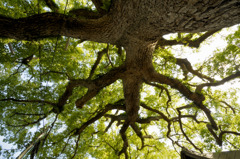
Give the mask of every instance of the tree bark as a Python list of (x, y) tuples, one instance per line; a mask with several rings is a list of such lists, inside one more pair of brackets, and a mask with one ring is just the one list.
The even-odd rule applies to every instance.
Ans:
[(160, 38), (163, 34), (178, 32), (201, 32), (211, 30), (216, 30), (236, 24), (240, 23), (240, 2), (237, 0), (214, 0), (210, 1), (206, 0), (202, 1), (191, 0), (187, 1), (177, 0), (178, 1), (158, 0), (132, 0), (130, 1), (114, 0), (111, 8), (108, 14), (98, 19), (88, 19), (74, 18), (69, 15), (65, 15), (57, 13), (44, 13), (18, 19), (0, 16), (0, 37), (22, 40), (31, 40), (40, 39), (48, 37), (65, 36), (101, 42), (116, 44), (120, 44), (123, 46), (133, 39), (137, 39), (141, 41), (149, 41), (154, 42)]

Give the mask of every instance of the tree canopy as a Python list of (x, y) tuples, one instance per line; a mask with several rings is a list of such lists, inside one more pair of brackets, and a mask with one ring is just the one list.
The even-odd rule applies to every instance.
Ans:
[[(5, 137), (4, 142), (16, 144), (16, 149), (8, 150), (1, 148), (1, 155), (10, 158), (14, 153), (26, 150), (29, 146), (33, 145), (28, 153), (31, 158), (138, 158), (144, 159), (149, 158), (179, 158), (179, 149), (184, 148), (202, 153), (227, 149), (231, 150), (240, 148), (240, 105), (239, 101), (240, 53), (240, 27), (233, 33), (226, 37), (227, 45), (225, 49), (208, 53), (206, 60), (193, 63), (192, 59), (187, 57), (188, 52), (177, 53), (173, 51), (175, 45), (191, 48), (192, 54), (201, 57), (198, 48), (210, 37), (214, 40), (214, 36), (223, 29), (240, 23), (240, 0), (178, 0), (174, 1), (164, 0), (53, 0), (1, 0), (0, 5), (0, 120), (1, 126), (0, 135)], [(174, 32), (170, 38), (163, 36)], [(232, 85), (227, 88), (223, 89), (225, 84)]]

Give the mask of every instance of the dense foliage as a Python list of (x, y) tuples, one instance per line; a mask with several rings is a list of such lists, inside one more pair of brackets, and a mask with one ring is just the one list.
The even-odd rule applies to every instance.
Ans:
[[(3, 37), (0, 42), (0, 135), (4, 137), (4, 142), (15, 144), (15, 148), (10, 150), (2, 145), (0, 150), (2, 156), (9, 158), (16, 153), (22, 151), (37, 139), (41, 134), (46, 133), (28, 154), (40, 158), (99, 158), (122, 158), (130, 156), (134, 158), (143, 158), (174, 159), (179, 157), (179, 152), (183, 147), (204, 153), (205, 152), (220, 151), (224, 149), (231, 150), (240, 148), (240, 105), (239, 101), (240, 71), (240, 27), (235, 27), (235, 31), (226, 37), (227, 44), (226, 48), (210, 52), (205, 60), (197, 62), (190, 59), (186, 55), (202, 56), (196, 47), (208, 45), (202, 41), (209, 37), (214, 41), (216, 34), (222, 34), (219, 30), (204, 33), (182, 33), (174, 34), (168, 39), (159, 39), (153, 53), (152, 61), (155, 71), (164, 76), (169, 82), (144, 81), (139, 90), (141, 95), (139, 105), (138, 118), (132, 123), (127, 123), (129, 114), (126, 110), (126, 104), (123, 88), (122, 73), (118, 77), (118, 72), (123, 72), (127, 53), (124, 47), (109, 43), (100, 43), (83, 39), (79, 39), (63, 36), (42, 38), (34, 41), (19, 40)], [(74, 0), (63, 1), (37, 0), (1, 0), (0, 5), (0, 15), (8, 17), (21, 18), (46, 12), (50, 10), (68, 15), (76, 16), (76, 8), (81, 8), (88, 11), (88, 16), (97, 17), (96, 11), (104, 13), (108, 11), (111, 5), (110, 1), (102, 1), (101, 8), (93, 6), (96, 1)], [(186, 52), (176, 52), (174, 45), (184, 45), (180, 48), (191, 48)], [(186, 89), (190, 92), (192, 96), (185, 93)], [(203, 96), (204, 100), (198, 101)]]

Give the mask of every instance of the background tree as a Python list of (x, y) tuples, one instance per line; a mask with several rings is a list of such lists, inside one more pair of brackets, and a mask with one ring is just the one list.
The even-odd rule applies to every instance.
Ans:
[[(182, 0), (171, 1), (167, 0), (133, 0), (129, 1), (117, 0), (68, 0), (64, 1), (40, 0), (27, 1), (23, 0), (1, 0), (0, 5), (0, 35), (1, 39), (0, 54), (1, 67), (0, 87), (1, 135), (5, 137), (5, 141), (16, 144), (18, 149), (10, 151), (3, 151), (7, 158), (17, 151), (24, 149), (44, 132), (46, 134), (31, 151), (31, 159), (35, 156), (39, 158), (86, 158), (90, 156), (97, 158), (156, 158), (177, 158), (174, 150), (167, 148), (171, 142), (177, 151), (181, 148), (193, 149), (201, 153), (207, 151), (219, 151), (222, 146), (232, 149), (239, 149), (240, 122), (238, 98), (236, 94), (238, 89), (240, 72), (239, 49), (239, 30), (227, 38), (228, 44), (226, 49), (212, 54), (205, 62), (193, 66), (190, 59), (180, 58), (170, 51), (172, 45), (183, 45), (187, 47), (199, 47), (203, 41), (223, 28), (240, 23), (240, 4), (238, 0), (214, 0), (210, 1)], [(235, 85), (229, 90), (222, 90), (218, 87), (231, 82)], [(175, 37), (167, 40), (162, 36), (171, 33), (178, 33)], [(157, 131), (151, 131), (153, 126)], [(166, 143), (164, 138), (170, 142)]]

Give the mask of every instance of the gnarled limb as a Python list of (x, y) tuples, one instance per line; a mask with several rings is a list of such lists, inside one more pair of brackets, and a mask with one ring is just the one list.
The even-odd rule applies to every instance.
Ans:
[(167, 77), (156, 72), (154, 72), (149, 80), (153, 81), (154, 82), (158, 82), (162, 84), (166, 84), (176, 89), (186, 97), (191, 100), (195, 103), (197, 107), (204, 111), (204, 112), (209, 120), (212, 126), (216, 131), (218, 128), (216, 123), (211, 115), (211, 113), (209, 109), (205, 106), (204, 106), (202, 102), (205, 100), (205, 97), (201, 94), (190, 91), (187, 87), (178, 80), (173, 78)]
[(142, 144), (142, 147), (139, 149), (143, 149), (144, 147), (144, 138), (142, 133), (138, 127), (134, 122), (132, 125), (131, 123), (131, 126), (137, 135), (141, 140)]
[(169, 46), (177, 45), (181, 45), (193, 47), (198, 48), (203, 41), (207, 39), (207, 38), (211, 36), (218, 31), (220, 30), (219, 29), (215, 30), (209, 31), (204, 34), (198, 38), (194, 40), (191, 40), (191, 37), (187, 38), (183, 38), (183, 39), (179, 41), (177, 40), (167, 40), (163, 38), (159, 38), (161, 39), (159, 40), (157, 46), (163, 47), (166, 46), (171, 45)]
[(178, 108), (177, 110), (179, 114), (178, 118), (179, 117), (178, 123), (179, 122), (180, 129), (186, 139), (194, 148), (198, 150), (202, 153), (202, 149), (198, 148), (190, 139), (183, 129), (183, 125), (181, 120), (182, 114), (181, 116), (181, 112)]
[(96, 115), (92, 118), (83, 124), (82, 125), (82, 126), (76, 129), (75, 130), (75, 134), (81, 134), (87, 126), (88, 126), (96, 121), (102, 117), (110, 110), (117, 109), (121, 110), (125, 110), (125, 106), (123, 105), (122, 104), (122, 100), (118, 100), (120, 101), (115, 102), (117, 103), (111, 104), (106, 105), (105, 109), (101, 111)]
[(76, 107), (81, 108), (84, 104), (95, 96), (96, 96), (99, 91), (105, 87), (113, 83), (120, 78), (125, 71), (125, 70), (124, 66), (119, 66), (121, 67), (115, 68), (113, 69), (106, 74), (96, 79), (92, 80), (74, 80), (74, 83), (76, 83), (76, 86), (84, 86), (88, 88), (88, 92), (82, 97), (76, 100), (78, 101), (75, 102), (76, 106)]
[(165, 121), (170, 122), (170, 119), (163, 113), (157, 110), (150, 107), (143, 103), (139, 104), (142, 105), (140, 106), (146, 109), (156, 113), (160, 115)]
[(223, 84), (227, 82), (236, 78), (240, 77), (240, 72), (236, 72), (236, 73), (229, 76), (219, 81), (208, 83), (206, 83), (198, 85), (195, 91), (196, 92), (201, 92), (204, 86), (205, 88), (207, 85), (207, 87), (211, 86), (209, 87), (214, 86), (218, 86)]
[(186, 79), (187, 75), (188, 72), (192, 73), (192, 74), (197, 76), (202, 79), (207, 79), (208, 81), (213, 82), (216, 80), (203, 74), (198, 71), (193, 69), (191, 64), (187, 59), (177, 58), (176, 59), (176, 64), (180, 66), (184, 73)]
[(236, 114), (236, 111), (235, 110), (231, 105), (224, 101), (221, 101), (219, 102), (224, 104), (231, 109), (234, 114)]
[(4, 37), (9, 38), (20, 40), (34, 40), (51, 37), (65, 36), (70, 37), (82, 39), (92, 40), (100, 42), (111, 42), (110, 36), (103, 35), (112, 29), (113, 31), (113, 26), (109, 20), (109, 17), (105, 17), (101, 19), (95, 20), (77, 19), (63, 14), (57, 13), (41, 13), (43, 14), (38, 14), (24, 18), (16, 19), (0, 16), (0, 37)]
[(122, 127), (120, 131), (120, 134), (124, 143), (123, 142), (123, 147), (122, 148), (119, 152), (118, 155), (120, 156), (123, 152), (125, 156), (125, 159), (128, 159), (128, 155), (127, 151), (128, 145), (129, 147), (128, 140), (126, 135), (126, 131), (129, 126), (129, 122), (126, 122), (126, 120)]
[(212, 134), (216, 141), (219, 146), (222, 146), (223, 141), (222, 138), (224, 134), (232, 134), (240, 136), (240, 133), (239, 132), (231, 131), (224, 131), (220, 130), (219, 136), (215, 133), (210, 125), (207, 125), (207, 127), (211, 134)]

